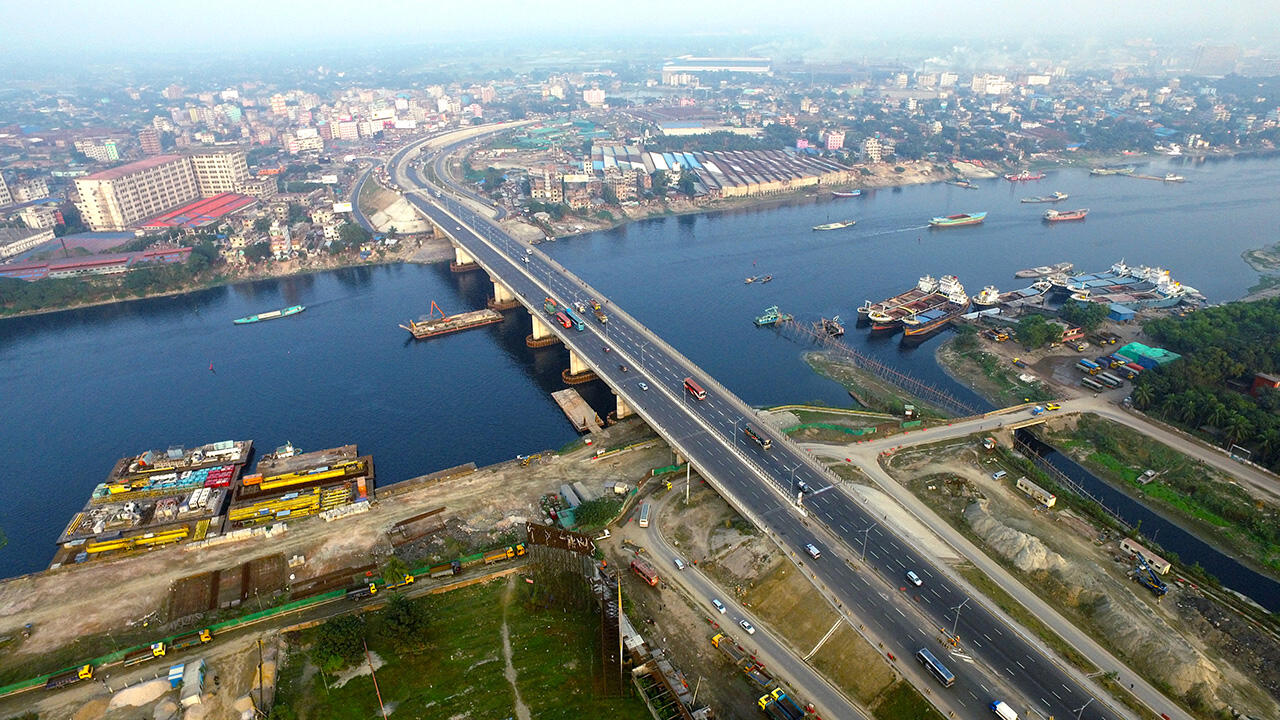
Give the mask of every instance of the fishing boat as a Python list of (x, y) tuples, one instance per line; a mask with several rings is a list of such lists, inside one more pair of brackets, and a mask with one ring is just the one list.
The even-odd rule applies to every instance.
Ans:
[(941, 228), (956, 227), (979, 224), (984, 221), (987, 214), (987, 211), (976, 213), (965, 213), (946, 216), (935, 217), (931, 219), (929, 225), (936, 228)]
[(235, 319), (233, 324), (249, 324), (274, 319), (290, 316), (303, 312), (306, 308), (304, 305), (296, 305), (281, 309)]
[(753, 276), (749, 276), (744, 279), (744, 284), (750, 284), (755, 282), (757, 277)]
[(1046, 175), (1042, 173), (1033, 173), (1028, 170), (1027, 170), (1014, 174), (1005, 174), (1005, 179), (1011, 182), (1019, 182), (1040, 180), (1046, 177)]
[(1169, 182), (1178, 183), (1185, 182), (1185, 177), (1183, 176), (1172, 173), (1169, 173), (1163, 178), (1164, 182)]
[(863, 191), (860, 189), (855, 189), (850, 191), (832, 191), (832, 196), (838, 198), (846, 198), (857, 197), (861, 195)]
[(1022, 198), (1020, 202), (1023, 203), (1052, 203), (1061, 201), (1066, 199), (1070, 196), (1066, 193), (1060, 192), (1055, 192), (1046, 196), (1042, 196)]
[(847, 221), (835, 222), (818, 225), (813, 227), (812, 230), (817, 231), (823, 231), (836, 230), (850, 227), (856, 224), (856, 220), (849, 220)]
[(1050, 222), (1077, 221), (1084, 220), (1089, 211), (1087, 208), (1067, 211), (1049, 210), (1045, 212), (1043, 217), (1045, 221)]
[(956, 180), (954, 181), (949, 181), (948, 184), (958, 187), (977, 190), (978, 186), (969, 181), (965, 180)]
[(768, 283), (773, 279), (773, 275), (765, 275), (757, 278), (758, 282), (764, 283)]
[(819, 323), (815, 323), (815, 328), (823, 332), (832, 337), (837, 337), (841, 336), (845, 333), (845, 329), (840, 321), (840, 317), (837, 315), (830, 319), (822, 318)]

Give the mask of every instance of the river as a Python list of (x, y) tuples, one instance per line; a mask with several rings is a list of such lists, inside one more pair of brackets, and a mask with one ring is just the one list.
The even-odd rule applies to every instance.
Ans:
[[(522, 312), (510, 312), (500, 324), (426, 342), (413, 342), (397, 324), (426, 313), (432, 299), (450, 312), (481, 307), (491, 291), (482, 273), (454, 275), (444, 266), (395, 265), (356, 268), (238, 285), (194, 293), (0, 321), (0, 419), (0, 524), (9, 542), (0, 552), (0, 576), (42, 569), (53, 554), (53, 541), (117, 458), (147, 449), (231, 439), (253, 439), (261, 453), (289, 440), (306, 451), (354, 442), (374, 457), (380, 486), (469, 461), (483, 465), (565, 444), (576, 436), (548, 394), (560, 388), (565, 349), (528, 350), (522, 342), (530, 324)], [(973, 294), (989, 283), (1009, 290), (1026, 284), (1011, 278), (1016, 269), (1070, 259), (1082, 270), (1103, 269), (1116, 260), (1164, 266), (1216, 302), (1237, 298), (1258, 279), (1239, 253), (1274, 241), (1269, 232), (1280, 212), (1280, 159), (1260, 159), (1184, 165), (1162, 160), (1144, 171), (1161, 175), (1170, 167), (1189, 178), (1184, 185), (1117, 177), (1095, 178), (1080, 170), (1053, 171), (1041, 182), (982, 181), (977, 192), (940, 184), (870, 192), (858, 199), (801, 201), (776, 207), (656, 219), (540, 246), (636, 316), (752, 405), (800, 402), (850, 403), (842, 387), (809, 371), (798, 343), (750, 323), (763, 308), (775, 304), (805, 320), (838, 314), (848, 321), (847, 343), (977, 405), (986, 404), (948, 378), (932, 359), (937, 338), (909, 350), (893, 338), (872, 340), (853, 326), (856, 306), (900, 292), (923, 274), (957, 274)], [(1060, 208), (1091, 207), (1086, 222), (1047, 226), (1038, 219), (1046, 205), (1020, 205), (1018, 198), (1056, 190), (1072, 195)], [(991, 213), (984, 226), (938, 231), (924, 228), (932, 215), (980, 210)], [(234, 327), (233, 318), (297, 303), (309, 306), (298, 317)], [(611, 406), (611, 394), (600, 382), (578, 387), (603, 415)], [(846, 231), (812, 232), (811, 225), (847, 218), (859, 223)], [(744, 276), (773, 274), (771, 283), (744, 285)]]

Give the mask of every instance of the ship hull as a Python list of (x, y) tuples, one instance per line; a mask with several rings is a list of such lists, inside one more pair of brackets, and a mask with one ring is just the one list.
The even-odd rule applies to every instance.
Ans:
[(980, 213), (964, 214), (942, 217), (935, 217), (931, 219), (929, 224), (931, 228), (937, 228), (941, 229), (967, 226), (981, 224), (985, 219), (987, 212)]
[(275, 311), (235, 319), (232, 323), (241, 325), (246, 324), (250, 324), (292, 316), (304, 311), (307, 307), (299, 305)]

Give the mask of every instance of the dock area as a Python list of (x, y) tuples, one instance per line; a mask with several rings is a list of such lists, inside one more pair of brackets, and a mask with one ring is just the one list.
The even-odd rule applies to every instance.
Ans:
[(502, 321), (502, 316), (498, 311), (487, 309), (465, 312), (454, 315), (441, 317), (427, 317), (421, 318), (417, 321), (409, 321), (408, 325), (400, 325), (400, 327), (410, 332), (414, 338), (420, 340), (465, 330)]
[(226, 518), (224, 531), (269, 524), (278, 520), (308, 517), (352, 503), (369, 500), (373, 490), (374, 472), (372, 456), (359, 456), (355, 444), (307, 453), (298, 453), (289, 445), (259, 463), (254, 473), (244, 475), (236, 488)]
[(230, 531), (311, 516), (370, 499), (375, 486), (372, 456), (359, 456), (355, 444), (302, 454), (289, 443), (262, 457), (254, 474), (244, 474), (253, 448), (253, 441), (225, 441), (187, 450), (178, 446), (119, 459), (104, 482), (97, 485), (82, 510), (74, 515), (57, 541), (58, 546), (50, 567), (149, 550), (158, 547), (213, 538)]
[(601, 430), (603, 424), (598, 415), (581, 396), (576, 389), (570, 388), (554, 392), (552, 396), (571, 423), (579, 433), (586, 432), (597, 432)]
[(101, 556), (202, 539), (212, 530), (216, 532), (221, 527), (218, 522), (252, 450), (252, 441), (224, 441), (205, 445), (189, 450), (177, 445), (164, 450), (152, 450), (118, 460), (105, 481), (95, 487), (83, 509), (74, 515), (57, 541), (58, 547), (50, 567), (70, 562), (84, 562)]

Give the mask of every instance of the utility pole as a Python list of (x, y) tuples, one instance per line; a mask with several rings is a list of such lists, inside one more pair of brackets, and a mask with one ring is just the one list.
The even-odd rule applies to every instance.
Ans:
[(952, 609), (955, 613), (955, 617), (953, 621), (952, 642), (954, 646), (958, 641), (958, 637), (957, 633), (958, 625), (958, 621), (960, 614), (960, 610), (966, 605), (970, 598), (966, 597), (964, 601)]
[(689, 505), (691, 478), (690, 480), (691, 472), (691, 462), (686, 462), (686, 482), (685, 503), (686, 507)]
[(367, 661), (369, 665), (376, 696), (378, 700), (383, 719), (386, 720), (387, 716), (387, 712), (384, 705), (376, 679), (375, 669), (372, 663), (371, 656), (367, 647), (367, 642), (362, 639)]
[(865, 558), (867, 542), (869, 536), (869, 532), (875, 528), (875, 524), (871, 523), (868, 527), (861, 531), (860, 531), (863, 536), (861, 555), (861, 560), (865, 563)]
[(1095, 698), (1091, 696), (1085, 704), (1079, 708), (1076, 712), (1076, 716), (1077, 720), (1081, 720), (1082, 713), (1087, 707)]

